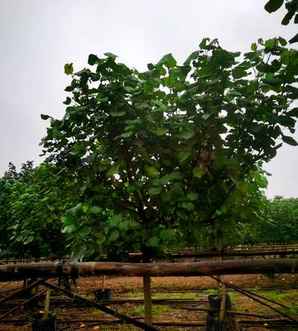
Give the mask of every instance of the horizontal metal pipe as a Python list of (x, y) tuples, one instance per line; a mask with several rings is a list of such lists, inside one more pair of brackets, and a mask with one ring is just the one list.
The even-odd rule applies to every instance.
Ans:
[(0, 281), (20, 280), (26, 278), (49, 278), (67, 275), (72, 277), (83, 276), (115, 275), (122, 276), (141, 276), (145, 275), (166, 277), (171, 276), (193, 276), (216, 275), (247, 274), (270, 273), (297, 273), (298, 267), (298, 259), (294, 258), (288, 259), (283, 258), (279, 259), (256, 260), (251, 260), (245, 259), (234, 260), (212, 261), (167, 263), (163, 262), (153, 263), (133, 263), (111, 262), (95, 262), (67, 263), (50, 262), (10, 264), (0, 266)]

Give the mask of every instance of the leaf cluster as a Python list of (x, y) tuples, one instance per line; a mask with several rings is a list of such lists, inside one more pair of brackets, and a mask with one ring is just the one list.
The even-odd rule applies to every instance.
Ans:
[[(294, 20), (294, 24), (298, 24), (298, 0), (269, 0), (265, 5), (265, 10), (270, 13), (274, 12), (278, 10), (284, 5), (285, 5), (286, 13), (282, 20), (281, 24), (284, 25), (288, 25), (293, 18)], [(298, 34), (297, 34), (288, 42), (293, 43), (298, 42)]]

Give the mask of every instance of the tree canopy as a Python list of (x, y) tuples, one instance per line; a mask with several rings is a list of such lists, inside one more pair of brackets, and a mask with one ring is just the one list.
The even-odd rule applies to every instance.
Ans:
[(298, 110), (292, 105), (297, 95), (298, 56), (297, 51), (286, 47), (287, 42), (280, 37), (252, 44), (250, 52), (243, 54), (227, 51), (220, 46), (217, 40), (204, 39), (197, 50), (190, 55), (183, 64), (178, 64), (172, 54), (166, 54), (157, 64), (149, 64), (146, 72), (140, 72), (118, 62), (115, 54), (107, 53), (102, 59), (92, 53), (88, 59), (89, 67), (74, 73), (72, 64), (65, 65), (65, 72), (73, 78), (65, 90), (70, 93), (64, 102), (67, 106), (63, 120), (54, 119), (47, 115), (42, 115), (42, 119), (50, 119), (50, 126), (42, 142), (47, 161), (58, 167), (63, 167), (80, 186), (80, 202), (68, 212), (64, 219), (65, 230), (80, 249), (86, 247), (96, 249), (115, 242), (123, 249), (132, 245), (149, 254), (183, 238), (192, 241), (198, 240), (205, 228), (222, 231), (226, 223), (247, 218), (245, 214), (254, 200), (247, 198), (264, 185), (260, 170), (263, 163), (271, 160), (283, 142), (292, 145), (298, 145), (293, 136)]

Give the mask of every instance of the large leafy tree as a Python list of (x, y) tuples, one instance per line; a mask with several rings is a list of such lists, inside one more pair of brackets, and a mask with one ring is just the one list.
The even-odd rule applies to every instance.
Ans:
[[(67, 106), (63, 119), (59, 120), (42, 114), (43, 119), (50, 119), (51, 123), (43, 142), (44, 153), (48, 155), (48, 161), (68, 170), (80, 185), (81, 203), (72, 210), (65, 219), (65, 231), (81, 242), (80, 248), (87, 242), (96, 249), (106, 243), (104, 238), (109, 237), (110, 243), (122, 241), (121, 235), (127, 233), (125, 245), (129, 242), (140, 248), (147, 256), (172, 241), (177, 242), (180, 236), (194, 240), (201, 238), (199, 228), (223, 229), (228, 218), (238, 219), (237, 212), (252, 201), (248, 197), (254, 189), (251, 184), (263, 163), (272, 159), (283, 142), (293, 145), (298, 145), (292, 136), (298, 111), (292, 104), (297, 95), (298, 56), (296, 51), (287, 48), (285, 39), (275, 38), (253, 44), (250, 52), (243, 54), (230, 52), (222, 48), (216, 40), (203, 39), (198, 50), (192, 53), (183, 64), (178, 64), (172, 54), (167, 54), (156, 64), (149, 64), (147, 72), (140, 72), (116, 61), (116, 55), (108, 53), (102, 59), (91, 53), (88, 60), (89, 67), (74, 73), (72, 64), (65, 65), (65, 71), (73, 78), (66, 91), (71, 93), (64, 102)], [(108, 223), (108, 230), (104, 230)]]

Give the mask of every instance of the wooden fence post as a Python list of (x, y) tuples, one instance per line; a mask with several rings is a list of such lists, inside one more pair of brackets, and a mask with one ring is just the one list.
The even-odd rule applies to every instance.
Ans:
[(239, 328), (235, 319), (233, 315), (226, 312), (232, 309), (232, 305), (231, 300), (228, 294), (225, 294), (221, 296), (215, 295), (209, 295), (208, 298), (210, 309), (207, 316), (207, 331), (239, 331)]
[(152, 325), (152, 305), (151, 286), (151, 277), (148, 275), (144, 275), (143, 278), (144, 299), (144, 320), (146, 324)]

